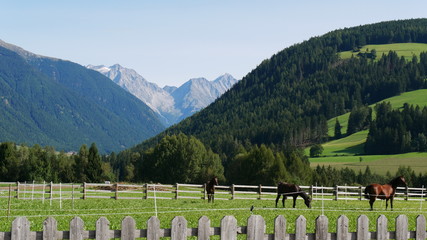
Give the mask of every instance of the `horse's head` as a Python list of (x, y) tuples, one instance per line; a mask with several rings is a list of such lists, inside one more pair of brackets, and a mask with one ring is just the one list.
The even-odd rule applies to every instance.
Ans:
[(400, 183), (399, 184), (404, 186), (408, 186), (407, 185), (405, 178), (403, 176), (399, 176), (398, 179)]
[(218, 179), (216, 176), (212, 178), (211, 182), (215, 185), (219, 185), (218, 180)]
[(311, 208), (311, 201), (312, 201), (310, 197), (306, 198), (304, 201), (305, 205), (309, 208)]

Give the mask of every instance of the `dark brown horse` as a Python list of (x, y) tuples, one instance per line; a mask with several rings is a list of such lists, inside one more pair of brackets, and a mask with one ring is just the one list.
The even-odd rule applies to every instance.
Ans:
[(208, 197), (208, 201), (209, 203), (212, 199), (212, 204), (214, 201), (215, 185), (218, 185), (218, 179), (217, 177), (213, 177), (210, 181), (207, 182), (206, 186), (206, 190)]
[(277, 187), (277, 191), (276, 206), (277, 208), (277, 204), (281, 196), (283, 196), (282, 203), (283, 207), (285, 207), (285, 201), (288, 196), (294, 197), (293, 198), (293, 208), (295, 208), (296, 204), (296, 200), (298, 196), (301, 196), (304, 200), (305, 205), (309, 208), (311, 208), (311, 200), (309, 196), (303, 191), (301, 189), (298, 185), (289, 183), (279, 182)]
[(403, 176), (400, 176), (392, 180), (387, 184), (383, 185), (377, 184), (376, 183), (368, 185), (365, 189), (365, 198), (368, 199), (370, 204), (371, 210), (373, 210), (373, 204), (377, 198), (386, 200), (386, 210), (388, 206), (388, 200), (390, 200), (391, 208), (392, 210), (393, 208), (393, 199), (395, 195), (396, 189), (399, 186), (405, 186), (407, 185), (405, 180)]

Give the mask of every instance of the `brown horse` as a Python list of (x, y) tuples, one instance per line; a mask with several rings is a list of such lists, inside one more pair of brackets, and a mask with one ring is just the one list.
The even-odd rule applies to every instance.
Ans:
[(298, 196), (301, 196), (304, 200), (305, 205), (309, 208), (311, 208), (311, 200), (309, 196), (303, 191), (301, 189), (298, 185), (289, 183), (279, 182), (277, 188), (277, 195), (278, 193), (276, 200), (276, 207), (277, 209), (277, 204), (281, 196), (283, 196), (282, 203), (283, 207), (285, 207), (285, 201), (288, 195), (293, 197), (293, 208), (295, 208), (296, 204), (296, 200)]
[(212, 204), (214, 201), (214, 195), (215, 189), (215, 185), (218, 185), (218, 179), (217, 177), (213, 177), (210, 181), (209, 180), (205, 186), (206, 186), (206, 190), (208, 197), (208, 204), (212, 199)]
[(393, 208), (393, 199), (395, 195), (396, 189), (399, 186), (406, 186), (407, 184), (403, 176), (400, 176), (392, 180), (387, 184), (383, 185), (377, 184), (376, 183), (368, 185), (365, 189), (365, 198), (368, 199), (370, 204), (371, 210), (373, 210), (373, 204), (377, 198), (386, 200), (386, 210), (388, 206), (388, 200), (390, 200), (391, 208), (392, 210)]

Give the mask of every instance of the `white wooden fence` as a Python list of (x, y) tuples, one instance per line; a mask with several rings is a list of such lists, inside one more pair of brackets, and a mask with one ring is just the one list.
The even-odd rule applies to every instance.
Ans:
[[(117, 183), (113, 184), (107, 183), (102, 184), (96, 183), (71, 184), (51, 183), (16, 183), (0, 182), (0, 198), (6, 198), (10, 197), (14, 198), (31, 200), (74, 199), (104, 198), (121, 199), (144, 199), (153, 198), (155, 194), (157, 199), (206, 199), (206, 193), (203, 184), (178, 184), (173, 185), (155, 184), (121, 184)], [(216, 187), (215, 200), (232, 200), (236, 199), (267, 200), (275, 200), (277, 187), (275, 186), (249, 185), (233, 185), (229, 186), (220, 185)], [(337, 186), (331, 187), (315, 186), (301, 186), (302, 190), (306, 192), (315, 200), (364, 200), (364, 186)], [(421, 201), (426, 200), (427, 188), (422, 188), (398, 187), (395, 200)]]
[(363, 240), (374, 239), (381, 240), (392, 239), (401, 240), (414, 239), (418, 240), (426, 239), (426, 218), (421, 214), (416, 219), (416, 226), (415, 231), (408, 231), (408, 217), (400, 214), (395, 220), (395, 231), (389, 231), (387, 218), (383, 215), (379, 216), (376, 222), (376, 231), (369, 232), (369, 220), (366, 215), (360, 215), (357, 220), (357, 227), (355, 232), (349, 232), (349, 219), (343, 215), (337, 219), (335, 232), (328, 232), (329, 219), (323, 215), (317, 218), (315, 224), (315, 233), (307, 233), (307, 222), (305, 216), (300, 216), (296, 219), (295, 228), (288, 232), (286, 219), (281, 215), (274, 219), (274, 233), (266, 233), (266, 223), (262, 216), (252, 215), (248, 218), (247, 226), (238, 226), (236, 218), (232, 216), (226, 216), (222, 219), (219, 227), (212, 227), (210, 220), (205, 215), (199, 219), (197, 228), (187, 228), (187, 220), (179, 215), (172, 220), (170, 229), (160, 229), (160, 220), (156, 217), (151, 217), (147, 222), (147, 229), (137, 229), (135, 220), (131, 217), (125, 217), (122, 222), (120, 230), (111, 230), (109, 221), (104, 217), (98, 219), (95, 230), (84, 230), (84, 221), (78, 217), (73, 218), (70, 224), (69, 231), (57, 231), (57, 221), (51, 217), (47, 218), (43, 224), (43, 231), (30, 231), (30, 223), (27, 218), (23, 217), (16, 218), (13, 222), (10, 232), (0, 232), (0, 240), (45, 240), (68, 239), (75, 240), (90, 239), (105, 240), (113, 238), (119, 238), (125, 240), (132, 240), (138, 238), (145, 238), (149, 240), (157, 240), (163, 237), (169, 237), (173, 240), (182, 240), (195, 235), (199, 239), (204, 240), (216, 235), (221, 239), (236, 240), (238, 235), (245, 234), (247, 239), (254, 240), (272, 239), (277, 240), (350, 240), (354, 239)]

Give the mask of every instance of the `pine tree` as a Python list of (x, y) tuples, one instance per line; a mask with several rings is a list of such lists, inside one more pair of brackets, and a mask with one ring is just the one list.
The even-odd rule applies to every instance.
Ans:
[(342, 137), (341, 128), (342, 128), (338, 120), (338, 118), (336, 118), (335, 128), (334, 135), (335, 139), (340, 139)]

